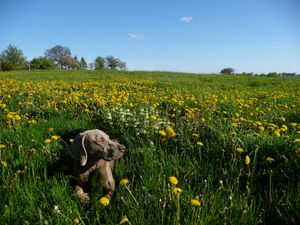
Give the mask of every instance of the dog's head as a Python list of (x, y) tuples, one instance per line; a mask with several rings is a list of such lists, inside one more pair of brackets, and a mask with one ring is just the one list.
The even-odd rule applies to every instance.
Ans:
[(71, 146), (70, 153), (74, 159), (79, 161), (81, 166), (85, 166), (87, 164), (88, 160), (92, 162), (92, 161), (96, 161), (100, 159), (105, 159), (103, 160), (110, 161), (115, 160), (121, 157), (125, 151), (125, 146), (120, 144), (115, 140), (111, 140), (107, 134), (100, 130), (96, 129), (92, 130), (88, 130), (82, 133), (78, 134)]

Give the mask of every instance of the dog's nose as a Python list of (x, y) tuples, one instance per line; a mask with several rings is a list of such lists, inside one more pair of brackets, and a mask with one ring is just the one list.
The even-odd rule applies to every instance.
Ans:
[(118, 147), (119, 151), (122, 151), (120, 152), (124, 153), (126, 149), (124, 145), (119, 145)]

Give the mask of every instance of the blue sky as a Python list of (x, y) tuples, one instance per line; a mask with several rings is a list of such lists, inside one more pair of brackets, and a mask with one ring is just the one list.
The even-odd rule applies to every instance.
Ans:
[(0, 0), (0, 50), (5, 49), (10, 43), (23, 50), (25, 56), (29, 59), (44, 55), (45, 50), (59, 44), (70, 48), (72, 53), (79, 58), (83, 56), (88, 62), (93, 62), (97, 56), (103, 56), (112, 55), (126, 62), (129, 70), (161, 70), (203, 73), (218, 73), (224, 67), (233, 67), (238, 72), (253, 72), (257, 73), (276, 72), (293, 72), (300, 73), (300, 1), (296, 0), (147, 0), (20, 0)]

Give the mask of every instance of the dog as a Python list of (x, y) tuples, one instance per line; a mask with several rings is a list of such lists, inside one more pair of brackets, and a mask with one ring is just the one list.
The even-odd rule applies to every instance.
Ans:
[(85, 191), (85, 187), (88, 183), (90, 176), (94, 171), (98, 173), (100, 177), (100, 181), (102, 186), (104, 189), (105, 198), (106, 197), (110, 199), (115, 189), (115, 183), (112, 172), (114, 165), (114, 161), (121, 157), (124, 153), (126, 149), (124, 145), (120, 144), (115, 140), (111, 140), (109, 136), (104, 132), (98, 129), (94, 129), (92, 130), (88, 130), (78, 134), (74, 140), (70, 147), (70, 154), (74, 161), (74, 165), (73, 176), (75, 179), (75, 192), (78, 197), (82, 203), (88, 203), (90, 200), (89, 194)]

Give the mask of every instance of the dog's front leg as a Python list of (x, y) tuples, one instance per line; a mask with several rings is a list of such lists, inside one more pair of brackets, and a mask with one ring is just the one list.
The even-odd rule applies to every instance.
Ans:
[(110, 199), (115, 189), (115, 183), (112, 172), (112, 165), (110, 165), (114, 162), (108, 162), (102, 159), (98, 168), (99, 173), (100, 177), (100, 181), (104, 189), (104, 196)]

